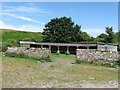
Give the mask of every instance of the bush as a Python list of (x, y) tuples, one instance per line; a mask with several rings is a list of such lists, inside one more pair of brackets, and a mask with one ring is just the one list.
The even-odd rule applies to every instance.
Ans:
[(2, 43), (0, 46), (0, 52), (5, 52), (7, 49), (7, 47), (15, 47), (20, 45), (18, 44), (19, 42), (14, 39), (8, 39), (7, 41)]
[(8, 39), (7, 42), (7, 46), (12, 47), (19, 46), (19, 42), (17, 40), (13, 39)]
[(0, 52), (5, 52), (7, 50), (7, 46), (5, 45), (1, 45), (0, 48)]
[(79, 64), (83, 63), (82, 62), (81, 60), (78, 60), (74, 63)]
[(16, 53), (14, 52), (8, 53), (9, 52), (5, 53), (5, 56), (11, 57), (24, 58), (29, 58), (29, 56), (27, 56), (23, 53)]
[(28, 56), (23, 53), (19, 53), (11, 52), (10, 53), (8, 52), (4, 54), (6, 55), (4, 56), (11, 57), (22, 58), (27, 59), (38, 60), (39, 61), (44, 60), (48, 62), (52, 62), (51, 58), (44, 58), (32, 57)]
[(111, 63), (111, 67), (115, 68), (119, 66), (120, 66), (120, 58), (118, 61), (108, 62)]
[(7, 49), (7, 45), (8, 47), (7, 43), (2, 43), (0, 46), (0, 52), (5, 52)]

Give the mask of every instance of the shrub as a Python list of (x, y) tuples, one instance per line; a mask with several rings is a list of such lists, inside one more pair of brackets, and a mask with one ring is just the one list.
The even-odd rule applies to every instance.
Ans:
[(76, 60), (75, 64), (76, 63), (77, 64), (81, 64), (83, 62), (80, 60)]
[(5, 53), (5, 56), (11, 57), (24, 58), (29, 58), (29, 56), (27, 56), (23, 53), (16, 53), (14, 52), (8, 53), (9, 52)]
[(8, 44), (6, 43), (2, 43), (0, 46), (0, 52), (5, 52), (7, 49)]
[(14, 39), (8, 39), (7, 41), (2, 43), (0, 46), (0, 52), (5, 52), (7, 49), (7, 47), (14, 47), (19, 46), (18, 41), (17, 41)]
[(0, 52), (5, 52), (7, 50), (7, 46), (5, 45), (1, 45), (0, 48)]
[(109, 63), (111, 63), (111, 67), (117, 68), (116, 67), (120, 66), (120, 59), (117, 60), (119, 61), (113, 61)]
[(7, 46), (12, 47), (19, 46), (19, 42), (17, 40), (13, 39), (8, 39), (7, 42)]
[(51, 62), (53, 61), (49, 58), (42, 58), (42, 60), (46, 60), (47, 62)]

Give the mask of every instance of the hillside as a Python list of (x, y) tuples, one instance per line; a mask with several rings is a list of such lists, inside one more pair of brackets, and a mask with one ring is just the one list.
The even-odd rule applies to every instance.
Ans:
[(43, 39), (44, 34), (43, 36), (42, 33), (38, 32), (40, 33), (36, 32), (37, 33), (33, 32), (30, 32), (20, 31), (8, 29), (0, 29), (0, 33), (1, 31), (0, 36), (0, 51), (5, 52), (7, 49), (7, 47), (16, 47), (17, 46), (18, 48), (19, 44), (19, 41), (23, 40), (30, 41), (41, 42)]
[(0, 35), (1, 33), (10, 32), (19, 31), (19, 30), (7, 29), (0, 29)]
[(2, 37), (2, 42), (7, 42), (7, 40), (12, 39), (19, 41), (22, 40), (26, 40), (35, 39), (36, 41), (40, 41), (44, 38), (43, 37), (42, 33), (29, 32), (21, 31), (14, 30), (8, 29), (0, 29), (0, 31), (2, 31), (2, 33), (0, 33), (0, 34)]

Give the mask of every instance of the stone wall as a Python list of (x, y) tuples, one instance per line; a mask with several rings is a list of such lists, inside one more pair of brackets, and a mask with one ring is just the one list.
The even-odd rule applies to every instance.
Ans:
[(81, 61), (90, 62), (99, 63), (103, 63), (111, 61), (117, 61), (119, 56), (119, 54), (120, 53), (116, 52), (102, 51), (94, 49), (77, 49), (76, 52), (76, 59)]
[(105, 51), (112, 51), (113, 53), (113, 51), (117, 52), (117, 46), (111, 45), (98, 45), (97, 48), (98, 50)]
[(26, 55), (34, 57), (48, 57), (50, 54), (50, 50), (45, 48), (34, 48), (20, 47), (8, 47), (7, 51), (5, 52), (10, 52), (23, 53)]

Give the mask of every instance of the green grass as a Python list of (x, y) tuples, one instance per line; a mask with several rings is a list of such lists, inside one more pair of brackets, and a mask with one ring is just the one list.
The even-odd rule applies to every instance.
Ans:
[(76, 58), (75, 55), (68, 55), (62, 54), (58, 55), (54, 54), (51, 54), (50, 56), (52, 60), (53, 58), (53, 60), (58, 58), (63, 59), (67, 59), (75, 61)]
[(14, 31), (10, 32), (6, 32), (1, 34), (0, 35), (2, 35), (2, 41), (5, 42), (9, 39), (14, 39), (18, 41), (28, 38), (34, 37), (38, 39), (40, 41), (42, 41), (43, 37), (44, 36), (40, 33), (27, 32), (21, 31)]
[[(45, 88), (50, 87), (63, 88), (68, 87), (66, 88), (73, 87), (84, 87), (88, 84), (87, 83), (96, 85), (97, 84), (101, 86), (105, 84), (101, 83), (101, 82), (105, 81), (106, 84), (106, 81), (113, 81), (118, 79), (118, 74), (117, 70), (111, 70), (105, 67), (99, 66), (95, 66), (88, 64), (71, 64), (75, 62), (75, 56), (73, 55), (59, 55), (51, 54), (50, 56), (53, 62), (49, 62), (43, 63), (40, 62), (35, 60), (25, 59), (17, 58), (5, 57), (4, 56), (2, 61), (3, 63), (3, 84), (3, 88), (9, 87), (14, 88), (12, 87), (21, 88), (25, 88), (30, 87), (28, 88), (37, 87), (37, 88), (41, 87)], [(85, 84), (85, 86), (80, 82), (84, 80)]]
[(44, 60), (47, 62), (51, 62), (53, 61), (49, 58), (51, 57), (44, 57), (42, 58), (38, 57), (34, 57), (28, 56), (23, 53), (18, 53), (12, 52), (8, 52), (4, 54), (6, 55), (4, 56), (16, 58), (21, 58), (26, 59), (35, 60), (39, 61)]

